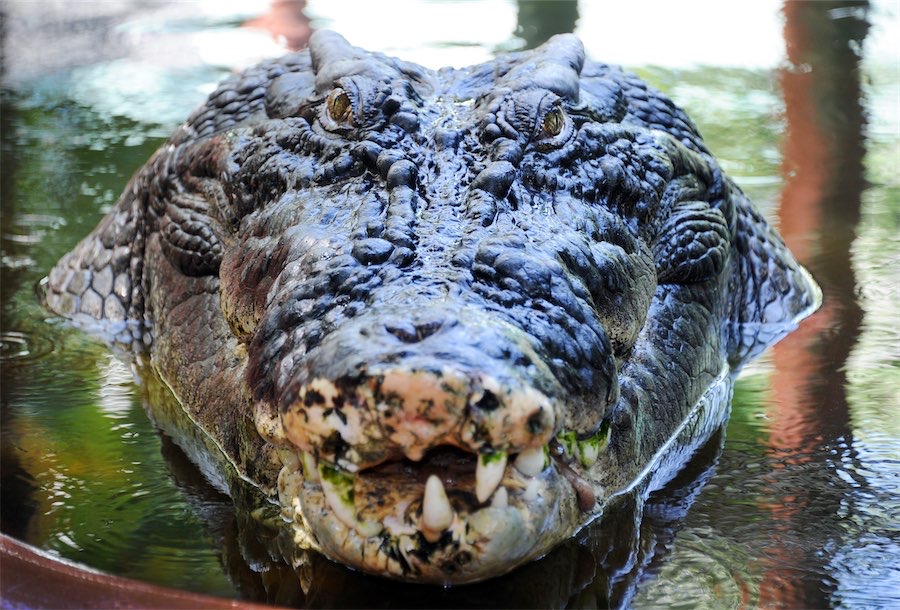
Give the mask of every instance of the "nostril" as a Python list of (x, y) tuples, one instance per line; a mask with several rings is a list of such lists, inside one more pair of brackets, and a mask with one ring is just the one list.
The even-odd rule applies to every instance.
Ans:
[(479, 409), (485, 411), (492, 411), (496, 409), (500, 406), (500, 402), (494, 393), (489, 390), (485, 390), (483, 396), (474, 405)]
[(384, 327), (386, 331), (400, 340), (405, 343), (415, 343), (423, 340), (434, 334), (443, 327), (443, 321), (432, 321), (430, 322), (414, 324), (406, 322), (394, 322), (385, 324)]
[(383, 325), (386, 331), (400, 340), (405, 343), (414, 343), (418, 341), (416, 329), (413, 325), (405, 322), (395, 322)]
[(432, 321), (425, 323), (417, 324), (416, 329), (419, 340), (423, 340), (428, 337), (434, 334), (443, 327), (443, 321)]
[(531, 434), (536, 435), (541, 432), (542, 432), (545, 426), (545, 417), (542, 409), (532, 413), (527, 420), (527, 428)]

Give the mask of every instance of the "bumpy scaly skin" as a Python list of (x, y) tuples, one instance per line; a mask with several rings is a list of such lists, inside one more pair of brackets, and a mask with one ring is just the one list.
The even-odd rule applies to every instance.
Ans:
[(260, 65), (224, 83), (132, 180), (112, 214), (50, 273), (47, 304), (63, 315), (102, 320), (123, 339), (148, 344), (152, 365), (241, 474), (278, 498), (297, 530), (297, 541), (364, 570), (412, 580), (459, 583), (497, 575), (544, 552), (596, 516), (609, 498), (635, 482), (727, 367), (735, 368), (815, 306), (816, 289), (775, 234), (709, 154), (691, 121), (665, 97), (618, 68), (586, 61), (575, 36), (557, 36), (540, 48), (464, 69), (436, 71), (351, 47), (335, 33), (318, 32), (308, 50)]

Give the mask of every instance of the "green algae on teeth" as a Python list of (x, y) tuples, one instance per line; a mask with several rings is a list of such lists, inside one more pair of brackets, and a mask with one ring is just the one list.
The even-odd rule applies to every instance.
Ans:
[(493, 453), (487, 453), (479, 455), (476, 468), (476, 497), (480, 503), (484, 503), (493, 493), (497, 488), (503, 477), (508, 457), (505, 452), (497, 452)]

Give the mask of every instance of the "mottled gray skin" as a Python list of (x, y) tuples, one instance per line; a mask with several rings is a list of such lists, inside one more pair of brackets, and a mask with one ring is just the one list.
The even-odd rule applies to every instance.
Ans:
[[(499, 574), (544, 553), (598, 515), (611, 497), (666, 469), (676, 469), (709, 431), (697, 418), (719, 422), (727, 415), (728, 373), (780, 336), (817, 305), (817, 289), (770, 227), (707, 151), (692, 121), (663, 95), (616, 67), (587, 61), (575, 36), (556, 36), (538, 50), (507, 55), (477, 66), (436, 71), (352, 47), (333, 32), (317, 32), (308, 50), (259, 65), (224, 82), (134, 177), (113, 211), (48, 277), (47, 304), (63, 316), (101, 320), (106, 331), (143, 345), (151, 366), (180, 400), (187, 414), (241, 474), (280, 502), (298, 543), (362, 570), (409, 580), (447, 583), (472, 581)], [(450, 524), (423, 515), (423, 486), (432, 474), (441, 481), (453, 511)], [(494, 480), (475, 468), (477, 458), (494, 465)]]

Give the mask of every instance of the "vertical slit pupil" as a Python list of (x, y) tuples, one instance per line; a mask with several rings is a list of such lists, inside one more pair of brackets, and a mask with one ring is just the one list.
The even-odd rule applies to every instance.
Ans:
[(561, 109), (557, 107), (549, 112), (545, 117), (543, 123), (543, 129), (544, 133), (550, 136), (558, 135), (562, 131), (563, 119)]
[(349, 97), (345, 92), (342, 92), (332, 98), (329, 105), (329, 112), (333, 120), (341, 122), (345, 121), (349, 118), (351, 105)]

